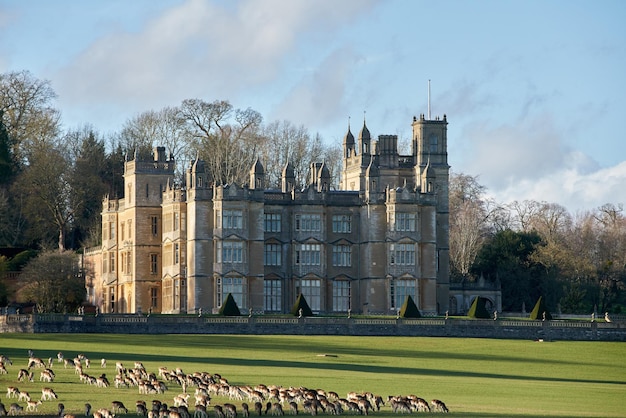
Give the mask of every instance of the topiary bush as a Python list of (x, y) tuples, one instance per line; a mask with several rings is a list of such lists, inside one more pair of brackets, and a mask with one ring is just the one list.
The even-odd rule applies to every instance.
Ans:
[(530, 319), (535, 320), (539, 319), (544, 320), (544, 312), (545, 314), (545, 320), (552, 320), (552, 316), (546, 306), (544, 300), (543, 296), (540, 296), (530, 314)]
[(486, 319), (492, 318), (491, 317), (490, 313), (487, 311), (486, 306), (487, 299), (479, 296), (477, 296), (474, 300), (468, 312), (467, 316), (471, 318)]
[(233, 297), (229, 292), (226, 298), (219, 311), (219, 314), (225, 316), (240, 316), (241, 314), (236, 302)]
[(399, 316), (403, 318), (420, 318), (421, 314), (419, 310), (414, 302), (412, 297), (408, 294), (407, 297), (399, 312)]
[(310, 316), (314, 316), (304, 296), (300, 293), (297, 298), (296, 301), (291, 310), (291, 314), (295, 316), (300, 316), (300, 309), (302, 309), (302, 317)]

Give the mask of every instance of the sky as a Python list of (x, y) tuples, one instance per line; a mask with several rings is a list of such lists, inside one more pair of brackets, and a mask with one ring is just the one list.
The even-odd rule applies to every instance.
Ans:
[(532, 200), (561, 204), (574, 215), (607, 204), (626, 204), (626, 2), (621, 0), (457, 0), (426, 1), (420, 0), (90, 0), (0, 0), (0, 73), (27, 70), (38, 79), (48, 80), (58, 96), (54, 104), (60, 111), (65, 130), (90, 124), (105, 136), (121, 130), (124, 123), (143, 112), (179, 105), (184, 99), (227, 100), (236, 108), (258, 110), (266, 123), (285, 120), (319, 134), (327, 143), (341, 143), (349, 123), (355, 136), (365, 121), (372, 135), (398, 134), (400, 142), (410, 140), (412, 117), (427, 114), (430, 100), (431, 117), (447, 115), (449, 163), (453, 172), (475, 176), (497, 203)]

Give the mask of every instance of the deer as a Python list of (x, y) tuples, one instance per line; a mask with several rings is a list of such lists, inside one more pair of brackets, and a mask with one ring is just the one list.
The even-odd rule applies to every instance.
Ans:
[(196, 418), (208, 418), (208, 414), (205, 405), (203, 405), (197, 404), (199, 405), (195, 405), (195, 409), (193, 417)]
[(235, 405), (234, 405), (230, 403), (226, 403), (223, 408), (224, 410), (225, 416), (228, 418), (237, 418), (237, 411)]
[(16, 387), (10, 386), (8, 387), (7, 388), (7, 392), (6, 397), (9, 398), (17, 398), (19, 394), (20, 390)]
[(42, 371), (41, 370), (39, 380), (45, 382), (51, 383), (54, 379), (55, 377), (55, 373), (50, 369), (46, 369)]
[(26, 368), (30, 369), (31, 367), (36, 368), (41, 367), (45, 368), (47, 366), (41, 358), (30, 357), (32, 358), (29, 358), (28, 367)]
[(17, 380), (23, 382), (26, 380), (33, 382), (33, 373), (28, 371), (27, 369), (20, 369), (18, 373)]
[(444, 402), (438, 399), (434, 399), (430, 401), (434, 411), (439, 411), (441, 412), (448, 413), (449, 411)]
[(10, 406), (9, 410), (8, 415), (15, 415), (22, 414), (22, 413), (24, 409), (23, 407), (16, 403), (12, 403)]
[(29, 411), (34, 412), (38, 411), (38, 406), (42, 404), (41, 400), (37, 400), (39, 401), (29, 401), (27, 402), (26, 411)]
[(28, 392), (24, 391), (20, 391), (18, 395), (18, 401), (23, 401), (21, 400), (27, 401), (27, 402), (31, 400), (31, 398)]
[(114, 413), (119, 413), (123, 410), (126, 415), (128, 412), (128, 410), (123, 403), (124, 402), (118, 401), (113, 401), (111, 405), (111, 411)]
[(41, 400), (47, 400), (58, 399), (58, 397), (57, 395), (52, 388), (43, 387), (41, 391), (42, 391), (42, 395)]

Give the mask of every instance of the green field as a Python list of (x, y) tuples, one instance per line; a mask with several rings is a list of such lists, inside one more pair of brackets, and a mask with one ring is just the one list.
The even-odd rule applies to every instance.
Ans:
[[(136, 360), (144, 363), (146, 370), (156, 372), (161, 365), (173, 370), (178, 366), (186, 373), (201, 371), (220, 374), (232, 385), (271, 385), (304, 387), (338, 392), (343, 397), (348, 391), (371, 392), (382, 396), (415, 394), (428, 400), (436, 398), (445, 402), (452, 415), (467, 417), (626, 417), (626, 344), (605, 342), (541, 342), (513, 340), (391, 337), (366, 337), (198, 335), (6, 334), (0, 334), (0, 352), (12, 360), (14, 365), (7, 365), (8, 374), (0, 375), (1, 400), (7, 408), (15, 399), (6, 399), (6, 387), (13, 386), (30, 393), (33, 399), (39, 400), (42, 387), (52, 387), (59, 396), (58, 401), (45, 401), (39, 408), (39, 414), (56, 414), (57, 402), (63, 402), (67, 413), (82, 414), (84, 402), (89, 402), (96, 408), (109, 408), (112, 400), (123, 401), (135, 417), (135, 402), (141, 398), (149, 404), (156, 398), (172, 404), (173, 397), (181, 392), (181, 386), (168, 385), (169, 390), (162, 395), (140, 395), (137, 388), (99, 388), (79, 382), (73, 368), (66, 369), (56, 361), (56, 353), (62, 351), (67, 359), (82, 353), (92, 360), (91, 368), (84, 371), (96, 377), (105, 372), (112, 383), (117, 361), (131, 368)], [(40, 383), (39, 369), (35, 369), (34, 382), (17, 382), (19, 368), (26, 368), (29, 348), (41, 359), (54, 358), (55, 382)], [(396, 416), (386, 404), (376, 416)], [(211, 405), (229, 402), (227, 398), (214, 397)], [(100, 368), (100, 358), (107, 358), (107, 369)]]

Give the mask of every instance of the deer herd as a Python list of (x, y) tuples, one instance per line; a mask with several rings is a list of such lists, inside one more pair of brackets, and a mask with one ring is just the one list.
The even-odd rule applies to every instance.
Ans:
[[(116, 389), (129, 389), (135, 387), (140, 395), (162, 395), (173, 387), (180, 388), (181, 393), (174, 395), (170, 406), (160, 400), (152, 400), (150, 404), (143, 400), (138, 400), (135, 405), (136, 415), (151, 418), (208, 418), (211, 411), (214, 418), (233, 418), (268, 415), (274, 416), (297, 415), (301, 412), (315, 416), (319, 414), (332, 415), (348, 414), (367, 415), (381, 410), (384, 405), (389, 405), (392, 412), (403, 414), (430, 412), (449, 412), (444, 402), (435, 398), (429, 402), (415, 395), (391, 396), (384, 397), (368, 392), (349, 392), (344, 398), (335, 392), (301, 387), (287, 387), (259, 384), (255, 386), (230, 384), (220, 374), (204, 372), (184, 373), (180, 367), (172, 370), (161, 366), (157, 372), (148, 372), (141, 362), (134, 362), (133, 367), (125, 367), (121, 361), (115, 364), (115, 376), (113, 382)], [(51, 387), (42, 387), (39, 400), (15, 386), (7, 386), (6, 397), (10, 403), (8, 410), (0, 401), (0, 416), (13, 415), (32, 415), (39, 412), (38, 408), (46, 401), (56, 401), (60, 398)], [(85, 355), (79, 354), (70, 361), (59, 351), (56, 362), (66, 368), (73, 368), (79, 382), (101, 388), (108, 388), (110, 384), (105, 372), (94, 377), (86, 372), (91, 369), (91, 362)], [(52, 369), (54, 363), (51, 356), (46, 363), (29, 349), (27, 367), (17, 372), (17, 382), (34, 382), (35, 371), (39, 371), (39, 382), (52, 385), (56, 376)], [(112, 418), (118, 415), (130, 413), (122, 401), (115, 400), (107, 407), (93, 409), (90, 403), (85, 403), (84, 415), (96, 418)], [(7, 356), (0, 354), (0, 375), (9, 375), (7, 367), (14, 365)], [(64, 403), (57, 403), (57, 414), (58, 418), (76, 418), (74, 414), (66, 413)], [(210, 401), (217, 397), (229, 400), (221, 404), (215, 404)], [(100, 364), (101, 371), (107, 367), (106, 359), (101, 359)], [(190, 412), (191, 403), (194, 407)]]

